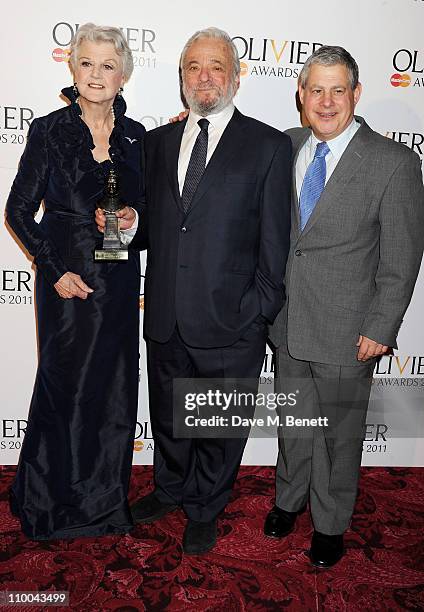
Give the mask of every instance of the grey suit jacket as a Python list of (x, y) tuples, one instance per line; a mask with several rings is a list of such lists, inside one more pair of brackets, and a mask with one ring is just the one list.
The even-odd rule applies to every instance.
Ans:
[(362, 118), (356, 117), (361, 125), (340, 159), (303, 231), (300, 232), (298, 202), (295, 181), (295, 167), (298, 153), (311, 133), (309, 128), (295, 128), (287, 131), (292, 140), (294, 153), (291, 245), (286, 271), (287, 302), (270, 330), (270, 339), (276, 347), (286, 342), (291, 357), (303, 360), (342, 365), (358, 365), (356, 343), (360, 334), (392, 347), (396, 347), (396, 338), (406, 309), (410, 301), (419, 269), (424, 243), (424, 191), (419, 157), (404, 145), (395, 142), (371, 130)]

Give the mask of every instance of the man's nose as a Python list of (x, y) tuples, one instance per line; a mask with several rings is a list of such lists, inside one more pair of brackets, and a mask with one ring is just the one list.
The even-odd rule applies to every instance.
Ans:
[(205, 67), (201, 67), (199, 78), (202, 81), (208, 81), (210, 78), (210, 72), (208, 67), (204, 66)]
[(328, 107), (332, 105), (333, 103), (333, 97), (331, 92), (324, 92), (322, 96), (321, 102), (323, 106)]

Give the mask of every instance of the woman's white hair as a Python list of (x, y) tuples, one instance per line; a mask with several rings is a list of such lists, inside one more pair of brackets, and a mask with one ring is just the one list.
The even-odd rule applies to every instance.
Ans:
[(124, 36), (119, 28), (106, 26), (97, 26), (92, 23), (87, 23), (79, 27), (71, 41), (70, 50), (70, 64), (72, 69), (75, 70), (78, 57), (78, 51), (79, 47), (83, 41), (88, 41), (98, 43), (105, 42), (113, 44), (117, 53), (122, 59), (123, 72), (125, 81), (128, 81), (133, 71), (134, 67), (132, 53)]

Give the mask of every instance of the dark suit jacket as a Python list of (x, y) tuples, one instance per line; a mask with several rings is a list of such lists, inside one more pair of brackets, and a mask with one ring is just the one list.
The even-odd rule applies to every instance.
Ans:
[(361, 125), (341, 157), (304, 229), (300, 231), (299, 209), (295, 179), (295, 166), (299, 152), (310, 135), (308, 128), (296, 128), (288, 131), (293, 143), (294, 155), (291, 246), (286, 273), (288, 301), (270, 331), (270, 338), (275, 345), (287, 344), (289, 352), (296, 359), (349, 366), (358, 365), (356, 343), (360, 334), (392, 347), (396, 347), (396, 339), (403, 316), (410, 301), (420, 265), (424, 242), (424, 191), (419, 157), (408, 148), (371, 130), (362, 118), (356, 117)]
[(188, 345), (205, 348), (231, 345), (239, 339), (252, 321), (261, 314), (271, 323), (284, 303), (284, 272), (289, 246), (290, 218), (291, 147), (288, 137), (270, 126), (244, 116), (236, 109), (205, 170), (187, 215), (183, 213), (177, 178), (178, 158), (185, 122), (166, 125), (147, 133), (145, 140), (146, 208), (132, 243), (135, 248), (148, 248), (145, 288), (145, 334), (155, 341), (164, 342), (169, 339), (177, 324), (182, 337)]

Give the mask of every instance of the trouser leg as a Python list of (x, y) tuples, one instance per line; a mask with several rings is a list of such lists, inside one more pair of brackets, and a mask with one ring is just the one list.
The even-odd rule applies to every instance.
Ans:
[(190, 471), (194, 458), (194, 448), (192, 439), (173, 438), (173, 381), (177, 378), (191, 378), (195, 376), (195, 369), (188, 353), (176, 329), (171, 338), (165, 343), (159, 343), (151, 340), (147, 340), (147, 353), (150, 415), (152, 431), (154, 442), (154, 466), (155, 490), (156, 496), (164, 502), (182, 504), (182, 496), (184, 485)]
[[(276, 471), (276, 505), (280, 508), (290, 512), (296, 512), (308, 501), (313, 451), (313, 433), (296, 428), (290, 429), (283, 427), (278, 429), (278, 455)], [(293, 392), (293, 386), (301, 387), (296, 406), (279, 408), (280, 419), (284, 424), (286, 415), (291, 415), (297, 418), (314, 418), (316, 407), (316, 393), (312, 379), (312, 374), (309, 362), (294, 359), (289, 355), (286, 346), (281, 346), (276, 352), (275, 389), (277, 393)]]
[(311, 513), (316, 531), (331, 535), (341, 534), (349, 527), (356, 499), (367, 411), (372, 379), (372, 374), (375, 362), (350, 367), (311, 363), (314, 378), (317, 382), (320, 415), (328, 418), (328, 427), (318, 428), (314, 437), (314, 443), (310, 495)]
[[(216, 517), (225, 507), (229, 500), (234, 482), (236, 478), (247, 439), (243, 438), (204, 438), (195, 440), (195, 466), (185, 484), (183, 507), (189, 518), (196, 521), (209, 521)], [(188, 349), (199, 378), (215, 378), (248, 379), (257, 380), (260, 374), (265, 353), (267, 327), (262, 323), (253, 322), (244, 335), (234, 344), (228, 347), (213, 349)]]

